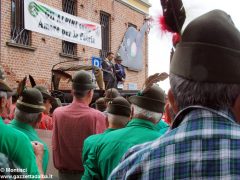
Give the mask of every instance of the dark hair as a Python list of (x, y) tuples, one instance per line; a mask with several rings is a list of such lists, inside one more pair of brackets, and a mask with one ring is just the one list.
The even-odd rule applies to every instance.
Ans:
[(107, 57), (112, 54), (113, 55), (115, 54), (112, 52), (108, 52), (107, 55)]
[(15, 95), (12, 96), (12, 102), (13, 104), (16, 103), (19, 97), (16, 93)]
[(43, 103), (45, 104), (47, 102), (47, 98), (43, 98)]
[(100, 97), (100, 98), (96, 100), (95, 104), (95, 108), (100, 111), (103, 112), (106, 110), (107, 106), (105, 102), (105, 99), (102, 97)]

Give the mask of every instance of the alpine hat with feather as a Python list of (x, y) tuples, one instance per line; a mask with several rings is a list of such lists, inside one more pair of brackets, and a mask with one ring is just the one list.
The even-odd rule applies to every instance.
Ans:
[(165, 94), (163, 90), (156, 84), (157, 82), (165, 80), (168, 76), (168, 74), (166, 73), (160, 73), (162, 74), (157, 73), (153, 75), (148, 77), (146, 80), (142, 89), (137, 95), (133, 96), (130, 97), (129, 100), (131, 103), (136, 105), (142, 108), (150, 111), (159, 113), (163, 113), (164, 109), (165, 101)]
[(43, 97), (41, 93), (38, 89), (34, 88), (30, 88), (28, 89), (24, 89), (20, 96), (20, 97), (17, 101), (16, 107), (20, 110), (29, 113), (37, 113), (42, 112), (46, 109), (45, 108), (43, 104)]
[(240, 73), (239, 69), (240, 65), (240, 32), (235, 26), (231, 18), (228, 14), (223, 11), (219, 10), (213, 10), (197, 18), (191, 22), (186, 28), (183, 33), (182, 38), (179, 44), (177, 45), (176, 50), (173, 56), (170, 68), (171, 73), (172, 73), (190, 80), (203, 82), (218, 83), (240, 83)]

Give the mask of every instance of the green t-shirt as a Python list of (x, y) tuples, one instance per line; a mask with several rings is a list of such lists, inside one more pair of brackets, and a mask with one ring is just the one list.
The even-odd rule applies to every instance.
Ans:
[(84, 167), (85, 169), (84, 173), (85, 177), (98, 179), (107, 179), (110, 174), (114, 168), (118, 165), (122, 157), (127, 150), (135, 145), (155, 140), (162, 135), (155, 126), (156, 125), (148, 121), (135, 118), (131, 120), (125, 128), (124, 128), (107, 133), (95, 146), (89, 153), (88, 158)]
[(12, 160), (17, 164), (23, 169), (26, 169), (28, 175), (38, 175), (39, 177), (39, 173), (33, 148), (29, 139), (25, 134), (5, 124), (4, 123), (1, 117), (0, 118), (0, 152), (8, 156), (8, 158)]
[(102, 137), (106, 134), (114, 130), (115, 130), (117, 129), (109, 128), (105, 130), (104, 133), (100, 134), (98, 134), (92, 135), (85, 139), (84, 141), (82, 153), (82, 158), (83, 164), (84, 164), (88, 157), (88, 155), (90, 151), (93, 147), (93, 146), (97, 144)]
[(30, 140), (31, 141), (37, 141), (43, 144), (44, 146), (44, 150), (43, 163), (42, 167), (44, 172), (44, 174), (46, 174), (48, 163), (49, 155), (48, 148), (45, 142), (42, 141), (39, 137), (37, 133), (33, 127), (26, 123), (24, 123), (14, 119), (14, 121), (13, 119), (9, 125), (10, 126), (24, 133)]
[(165, 132), (169, 129), (169, 125), (162, 120), (160, 120), (156, 125), (155, 127), (157, 128), (161, 135), (165, 134)]

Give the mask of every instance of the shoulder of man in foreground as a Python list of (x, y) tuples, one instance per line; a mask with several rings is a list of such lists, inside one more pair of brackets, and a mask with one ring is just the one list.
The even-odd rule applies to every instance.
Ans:
[[(157, 147), (160, 143), (158, 138), (157, 140), (134, 146), (127, 151), (122, 158), (122, 159), (119, 165), (113, 170), (108, 179), (128, 179), (126, 178), (130, 176), (133, 178), (141, 177), (143, 172), (143, 168), (140, 168), (144, 165), (144, 161), (146, 161), (147, 157), (149, 157), (150, 152), (155, 145)], [(127, 172), (131, 172), (129, 171), (133, 172), (127, 175)]]
[[(37, 167), (35, 155), (32, 147), (31, 142), (27, 136), (22, 132), (9, 126), (5, 126), (6, 130), (8, 131), (7, 136), (7, 140), (3, 142), (2, 143), (2, 148), (0, 148), (0, 151), (5, 154), (12, 160), (17, 163), (20, 167), (24, 169), (26, 168), (27, 170), (27, 174), (32, 175), (39, 175), (38, 167)], [(23, 149), (19, 147), (24, 147), (24, 151)]]
[[(99, 167), (99, 155), (102, 150), (105, 146), (106, 145), (112, 142), (116, 142), (116, 138), (115, 137), (118, 132), (121, 132), (120, 129), (116, 129), (116, 130), (109, 132), (108, 133), (101, 136), (100, 137), (94, 145), (93, 145), (88, 153), (88, 156), (84, 163), (84, 167), (85, 169), (84, 174), (82, 179), (102, 179), (102, 175), (99, 169), (103, 167)], [(116, 131), (117, 133), (115, 133)]]
[[(157, 177), (161, 178), (165, 176), (165, 173), (170, 173), (169, 168), (175, 167), (179, 170), (179, 162), (189, 162), (188, 167), (195, 168), (196, 173), (200, 173), (204, 171), (204, 168), (208, 168), (213, 166), (216, 167), (224, 161), (218, 156), (212, 156), (212, 149), (219, 153), (222, 149), (219, 145), (225, 143), (225, 151), (231, 154), (229, 157), (231, 160), (231, 164), (239, 159), (240, 162), (240, 155), (239, 157), (231, 153), (239, 149), (240, 150), (239, 146), (234, 145), (240, 143), (240, 127), (236, 122), (227, 120), (222, 115), (221, 119), (217, 118), (217, 115), (213, 116), (205, 110), (202, 114), (206, 119), (198, 120), (200, 119), (190, 120), (188, 123), (184, 122), (178, 127), (170, 131), (155, 141), (136, 146), (130, 149), (124, 156), (121, 163), (113, 170), (109, 179), (145, 178), (147, 179), (151, 177)], [(203, 154), (205, 154), (205, 160), (211, 160), (209, 164), (205, 163), (204, 167), (199, 169), (196, 164), (189, 163), (194, 161), (191, 157), (201, 158), (199, 160), (201, 163)], [(170, 175), (174, 176), (180, 176), (181, 174), (177, 173)], [(186, 176), (191, 177), (191, 169)], [(195, 113), (188, 117), (196, 117)], [(210, 173), (205, 173), (206, 177)], [(211, 173), (216, 171), (212, 169)], [(235, 168), (238, 165), (234, 164)], [(180, 169), (183, 171), (182, 166)], [(213, 146), (209, 146), (210, 143)], [(233, 144), (231, 146), (227, 144)], [(217, 177), (217, 174), (213, 175)]]

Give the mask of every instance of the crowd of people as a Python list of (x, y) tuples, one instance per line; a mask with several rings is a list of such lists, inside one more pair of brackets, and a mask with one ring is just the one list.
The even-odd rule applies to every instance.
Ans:
[[(52, 141), (53, 162), (60, 180), (93, 179), (240, 179), (240, 125), (240, 76), (239, 72), (240, 62), (240, 33), (227, 13), (219, 10), (213, 10), (193, 20), (185, 29), (172, 57), (169, 76), (171, 88), (166, 95), (157, 82), (164, 79), (164, 75), (157, 73), (148, 77), (139, 93), (128, 98), (122, 97), (118, 90), (109, 86), (111, 81), (105, 79), (108, 87), (104, 96), (96, 100), (95, 109), (90, 106), (96, 86), (93, 82), (90, 74), (86, 71), (82, 70), (76, 73), (72, 79), (72, 89), (73, 101), (68, 105), (56, 108), (50, 118), (50, 110), (54, 99), (45, 87), (39, 85), (32, 88), (24, 88), (22, 92), (14, 105), (7, 103), (13, 94), (11, 89), (4, 79), (3, 70), (0, 70), (0, 111), (2, 115), (0, 122), (0, 166), (4, 168), (20, 169), (24, 171), (13, 172), (17, 175), (22, 174), (39, 177), (46, 174), (49, 157), (49, 151), (47, 145), (41, 140), (36, 132), (36, 128), (51, 130), (53, 134)], [(106, 66), (112, 65), (113, 53), (108, 53)], [(13, 173), (0, 171), (0, 175)], [(5, 122), (2, 117), (7, 118)]]
[[(58, 172), (59, 179), (106, 179), (117, 165), (124, 153), (132, 146), (156, 139), (166, 132), (169, 126), (161, 119), (164, 111), (165, 99), (165, 93), (157, 84), (151, 84), (146, 92), (129, 98), (128, 100), (121, 96), (118, 90), (114, 88), (107, 89), (104, 95), (95, 101), (95, 109), (90, 107), (92, 100), (95, 87), (91, 76), (87, 71), (81, 70), (74, 75), (72, 81), (72, 89), (73, 101), (68, 105), (56, 108), (50, 118), (50, 110), (55, 99), (50, 94), (45, 86), (37, 85), (32, 88), (22, 87), (22, 93), (16, 92), (12, 92), (11, 88), (7, 85), (3, 78), (0, 84), (2, 97), (1, 98), (3, 104), (2, 109), (2, 113), (7, 108), (14, 109), (13, 118), (9, 119), (10, 115), (6, 116), (6, 120), (2, 120), (3, 131), (0, 134), (1, 140), (6, 138), (7, 143), (1, 142), (3, 145), (1, 151), (3, 154), (2, 162), (10, 161), (23, 169), (28, 169), (23, 173), (35, 176), (46, 174), (49, 160), (49, 149), (46, 144), (38, 135), (36, 129), (52, 130), (52, 148), (54, 165)], [(15, 104), (10, 105), (3, 103), (8, 100), (7, 94), (9, 90), (13, 96), (19, 93), (19, 97)], [(23, 140), (28, 146), (21, 146)], [(9, 89), (5, 91), (4, 86), (7, 86)], [(12, 137), (8, 134), (13, 130)], [(19, 154), (15, 155), (17, 149)], [(96, 152), (97, 147), (101, 148)], [(16, 141), (16, 144), (10, 142)]]

